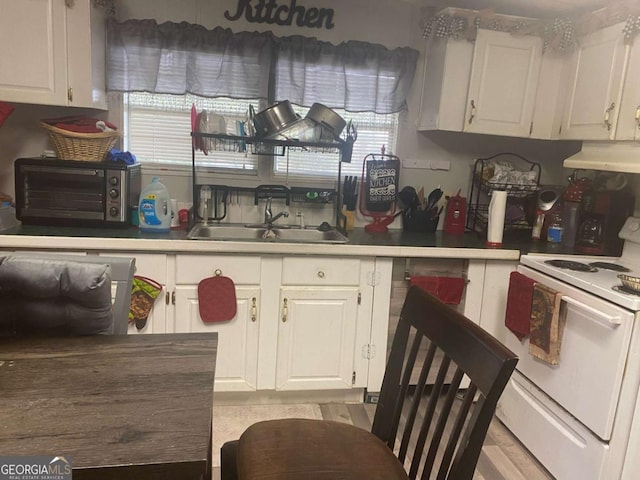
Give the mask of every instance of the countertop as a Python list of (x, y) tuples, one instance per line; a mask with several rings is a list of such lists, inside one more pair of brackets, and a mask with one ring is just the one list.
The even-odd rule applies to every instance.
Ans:
[(422, 257), (509, 260), (518, 260), (521, 254), (531, 252), (573, 254), (573, 250), (540, 242), (534, 242), (526, 238), (505, 238), (503, 248), (487, 248), (482, 237), (472, 231), (458, 236), (441, 232), (429, 233), (406, 232), (402, 230), (390, 230), (386, 233), (369, 233), (360, 228), (350, 233), (348, 244), (313, 244), (272, 242), (189, 240), (184, 230), (173, 230), (168, 233), (142, 233), (137, 227), (117, 228), (88, 228), (21, 225), (0, 234), (0, 248), (17, 249), (93, 250), (110, 251), (217, 253), (284, 254), (397, 257)]

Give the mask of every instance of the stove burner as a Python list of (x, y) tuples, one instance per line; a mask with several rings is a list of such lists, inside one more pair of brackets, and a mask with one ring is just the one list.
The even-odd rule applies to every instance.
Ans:
[(569, 270), (585, 272), (596, 272), (599, 270), (593, 266), (584, 263), (568, 260), (555, 259), (551, 260), (546, 260), (545, 263), (558, 268), (569, 269)]
[(589, 264), (591, 267), (620, 272), (629, 272), (632, 271), (628, 268), (621, 265), (607, 262), (594, 262)]
[(612, 287), (612, 290), (625, 294), (630, 295), (636, 296), (640, 296), (640, 292), (624, 286), (625, 285), (617, 285)]

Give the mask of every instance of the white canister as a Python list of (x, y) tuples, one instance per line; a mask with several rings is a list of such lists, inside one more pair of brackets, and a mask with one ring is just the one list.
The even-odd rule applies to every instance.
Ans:
[(507, 198), (507, 192), (502, 190), (494, 190), (491, 195), (491, 198), (489, 206), (488, 218), (487, 237), (486, 245), (490, 247), (501, 247), (502, 245), (504, 226)]
[(180, 227), (180, 223), (178, 213), (178, 203), (176, 199), (172, 199), (170, 200), (171, 210), (171, 218), (170, 227), (172, 228), (176, 228)]

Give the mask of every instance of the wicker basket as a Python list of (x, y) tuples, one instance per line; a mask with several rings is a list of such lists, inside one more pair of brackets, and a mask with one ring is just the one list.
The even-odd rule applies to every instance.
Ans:
[(117, 131), (112, 131), (97, 133), (79, 133), (61, 129), (41, 121), (41, 125), (48, 131), (58, 158), (66, 160), (78, 160), (99, 162), (104, 160), (108, 152), (114, 145), (118, 138), (119, 134)]

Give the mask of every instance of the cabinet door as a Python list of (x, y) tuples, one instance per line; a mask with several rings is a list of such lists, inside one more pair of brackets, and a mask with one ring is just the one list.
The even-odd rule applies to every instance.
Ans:
[(177, 333), (204, 332), (218, 332), (218, 349), (216, 363), (215, 387), (216, 391), (256, 391), (259, 317), (260, 290), (258, 286), (236, 286), (237, 314), (235, 318), (227, 322), (203, 323), (199, 315), (197, 285), (178, 285), (175, 292), (175, 324)]
[(628, 65), (623, 86), (623, 91), (619, 114), (617, 119), (616, 132), (616, 140), (640, 140), (640, 45), (637, 44), (631, 47), (629, 57)]
[(0, 97), (3, 101), (59, 105), (65, 105), (67, 80), (66, 73), (66, 51), (65, 0), (0, 0), (0, 66)]
[(333, 288), (327, 287), (285, 287), (281, 288), (276, 369), (276, 390), (304, 390), (347, 389), (352, 388), (354, 371), (355, 342), (357, 325), (357, 315), (358, 289), (354, 287)]
[(581, 38), (566, 65), (567, 70), (564, 78), (568, 85), (564, 108), (560, 139), (606, 140), (614, 138), (622, 91), (622, 84), (629, 48), (623, 44), (622, 24), (617, 24)]
[(68, 102), (69, 106), (106, 109), (105, 64), (105, 53), (106, 35), (105, 26), (106, 16), (104, 7), (93, 6), (94, 2), (87, 0), (76, 1), (66, 10), (67, 34), (67, 52)]
[(541, 60), (542, 41), (539, 37), (529, 36), (514, 36), (508, 33), (485, 30), (479, 30), (477, 36), (468, 95), (464, 128), (465, 132), (525, 137), (529, 136), (530, 132)]

